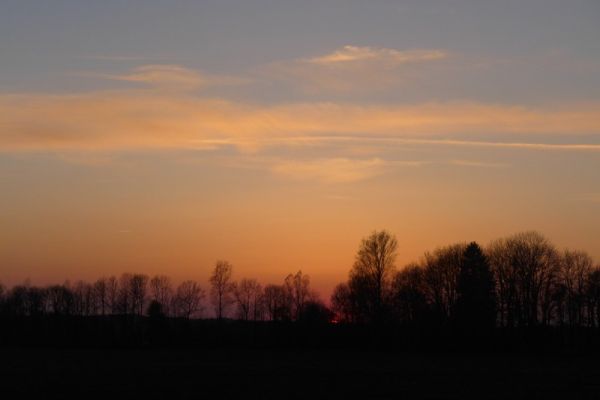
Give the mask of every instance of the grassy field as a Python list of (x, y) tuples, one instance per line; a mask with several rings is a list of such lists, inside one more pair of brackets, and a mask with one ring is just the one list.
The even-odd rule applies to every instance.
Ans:
[(600, 398), (600, 362), (591, 357), (512, 355), (451, 355), (386, 354), (382, 352), (273, 350), (135, 349), (68, 349), (29, 348), (25, 349), (1, 349), (0, 378), (6, 398), (32, 398), (47, 399), (74, 398), (104, 398), (189, 399), (203, 398), (258, 399), (316, 399), (349, 398), (380, 399), (405, 398), (440, 399), (483, 398), (505, 399), (512, 398), (590, 398)]

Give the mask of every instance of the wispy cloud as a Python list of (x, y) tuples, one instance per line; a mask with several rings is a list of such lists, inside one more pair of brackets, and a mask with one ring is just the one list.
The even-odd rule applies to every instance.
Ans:
[(446, 57), (447, 53), (440, 50), (417, 50), (401, 51), (393, 49), (363, 46), (364, 47), (347, 45), (328, 54), (307, 59), (307, 62), (315, 64), (331, 66), (341, 66), (349, 64), (363, 62), (376, 63), (385, 66), (397, 66), (402, 64), (438, 60)]
[[(367, 106), (327, 103), (306, 103), (272, 106), (231, 102), (220, 99), (207, 99), (184, 92), (151, 92), (128, 89), (124, 90), (65, 95), (24, 94), (20, 95), (0, 95), (0, 149), (5, 151), (18, 150), (102, 149), (195, 148), (211, 149), (229, 145), (247, 149), (255, 149), (268, 145), (299, 145), (329, 142), (366, 143), (512, 148), (542, 150), (599, 151), (600, 144), (566, 144), (544, 143), (543, 139), (535, 143), (489, 141), (490, 134), (537, 134), (539, 138), (549, 135), (591, 134), (596, 136), (600, 131), (600, 104), (578, 104), (539, 108), (469, 103), (431, 103), (412, 105), (373, 105)], [(466, 134), (477, 136), (480, 140), (460, 140), (455, 137)], [(436, 139), (443, 134), (448, 139)]]
[(383, 141), (408, 144), (449, 146), (460, 147), (486, 147), (512, 149), (543, 150), (559, 151), (563, 150), (572, 151), (600, 151), (600, 144), (566, 144), (544, 143), (510, 142), (502, 142), (482, 140), (447, 140), (427, 139), (393, 138), (382, 138)]
[[(486, 140), (483, 134), (481, 140), (425, 139), (406, 137), (363, 135), (345, 136), (324, 136), (314, 135), (300, 137), (274, 138), (261, 140), (264, 145), (312, 145), (329, 143), (363, 145), (378, 145), (382, 146), (405, 145), (420, 145), (450, 147), (473, 147), (515, 149), (549, 151), (600, 151), (600, 144), (592, 143), (585, 144), (553, 143), (519, 142), (503, 142)], [(224, 140), (220, 143), (227, 144), (234, 144), (233, 140)]]
[(390, 89), (403, 82), (406, 77), (404, 68), (410, 65), (428, 63), (449, 57), (446, 51), (434, 49), (422, 49), (402, 51), (394, 49), (377, 47), (347, 45), (326, 54), (271, 64), (265, 72), (270, 78), (291, 83), (304, 91), (313, 92), (327, 91), (344, 92)]
[(173, 64), (151, 64), (137, 67), (127, 72), (120, 74), (90, 73), (91, 72), (78, 73), (81, 75), (118, 81), (138, 83), (157, 88), (185, 91), (207, 86), (216, 86), (237, 85), (246, 84), (250, 82), (249, 78), (208, 74), (200, 71)]
[(128, 73), (120, 75), (106, 75), (107, 78), (117, 80), (142, 83), (160, 86), (164, 86), (182, 88), (195, 88), (205, 83), (205, 78), (197, 71), (177, 65), (146, 65), (136, 68)]

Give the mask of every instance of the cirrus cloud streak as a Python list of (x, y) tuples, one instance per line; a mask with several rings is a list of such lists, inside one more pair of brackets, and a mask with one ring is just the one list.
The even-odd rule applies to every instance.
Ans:
[[(105, 149), (215, 148), (225, 145), (233, 145), (239, 148), (255, 148), (277, 141), (289, 145), (329, 140), (385, 140), (416, 144), (430, 144), (454, 146), (492, 146), (510, 148), (581, 150), (597, 149), (597, 144), (561, 144), (545, 143), (544, 138), (550, 135), (600, 135), (600, 104), (568, 104), (550, 107), (526, 107), (464, 102), (428, 103), (413, 105), (372, 105), (366, 106), (329, 103), (303, 103), (272, 106), (240, 103), (176, 93), (158, 93), (151, 91), (122, 90), (68, 95), (22, 94), (0, 96), (0, 151), (28, 150), (45, 151), (59, 149)], [(539, 143), (498, 142), (486, 140), (492, 134), (537, 134), (540, 139)], [(464, 134), (476, 136), (478, 140), (464, 141), (457, 137)]]

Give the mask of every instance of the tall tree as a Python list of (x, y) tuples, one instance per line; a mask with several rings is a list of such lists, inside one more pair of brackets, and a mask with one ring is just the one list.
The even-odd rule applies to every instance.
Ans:
[(107, 296), (108, 306), (110, 310), (111, 314), (117, 314), (119, 311), (119, 282), (115, 276), (112, 276), (107, 279), (106, 285), (107, 287)]
[(600, 327), (600, 265), (597, 265), (589, 274), (587, 280), (586, 291), (588, 318), (590, 326), (595, 327)]
[(471, 242), (465, 250), (458, 277), (457, 288), (457, 297), (454, 316), (455, 320), (459, 326), (471, 329), (485, 329), (494, 328), (496, 321), (496, 309), (495, 282), (487, 259), (479, 245), (475, 242)]
[(302, 273), (302, 271), (298, 271), (296, 274), (290, 274), (285, 278), (284, 283), (292, 316), (294, 320), (298, 319), (306, 302), (310, 299), (310, 277), (307, 275)]
[(589, 277), (593, 269), (593, 260), (588, 254), (582, 251), (575, 251), (565, 250), (562, 257), (561, 268), (561, 283), (565, 286), (566, 313), (569, 325), (585, 325), (588, 315), (586, 311), (586, 293)]
[(249, 279), (243, 278), (238, 284), (234, 284), (234, 294), (238, 307), (238, 313), (241, 319), (246, 321), (251, 319), (256, 320), (258, 316), (260, 307), (260, 301), (262, 289), (260, 284), (254, 279)]
[(425, 253), (425, 259), (424, 274), (425, 290), (428, 300), (431, 305), (438, 322), (443, 324), (448, 322), (452, 317), (458, 294), (457, 288), (458, 284), (458, 277), (464, 261), (464, 253), (467, 246), (463, 242), (438, 248), (432, 253)]
[(554, 246), (542, 235), (534, 231), (520, 233), (492, 242), (488, 250), (488, 256), (497, 281), (500, 318), (501, 324), (507, 326), (527, 326), (550, 323), (556, 303), (554, 297), (560, 271), (560, 257)]
[(104, 316), (108, 310), (108, 297), (107, 278), (103, 277), (97, 280), (94, 284), (93, 288), (95, 301), (95, 307), (100, 313), (100, 314)]
[(141, 274), (134, 274), (129, 282), (129, 286), (130, 296), (132, 303), (132, 313), (139, 315), (143, 315), (145, 310), (145, 306), (147, 299), (147, 291), (148, 283), (149, 279), (147, 275)]
[(390, 289), (392, 272), (395, 268), (395, 260), (397, 253), (397, 239), (392, 235), (385, 230), (373, 232), (369, 237), (363, 239), (356, 256), (355, 262), (351, 271), (349, 284), (364, 318), (373, 321), (379, 321), (383, 318)]
[(216, 317), (221, 320), (225, 314), (227, 309), (232, 302), (232, 298), (233, 284), (231, 280), (233, 267), (229, 262), (220, 260), (216, 262), (216, 265), (210, 278), (211, 290), (211, 299), (215, 309)]

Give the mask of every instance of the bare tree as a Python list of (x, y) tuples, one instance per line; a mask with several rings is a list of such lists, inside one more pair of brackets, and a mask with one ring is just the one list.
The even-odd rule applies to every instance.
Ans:
[(335, 287), (331, 296), (331, 300), (332, 310), (335, 314), (335, 318), (337, 322), (355, 322), (356, 309), (350, 289), (347, 283), (340, 283)]
[(74, 299), (73, 293), (64, 285), (52, 285), (46, 289), (47, 295), (47, 305), (46, 307), (49, 312), (56, 315), (69, 315), (73, 313)]
[(517, 277), (512, 264), (511, 255), (508, 250), (509, 244), (507, 239), (503, 238), (493, 241), (487, 248), (486, 253), (495, 278), (498, 314), (499, 324), (503, 327), (511, 327), (516, 324), (517, 304)]
[(302, 273), (302, 271), (299, 271), (295, 274), (290, 274), (285, 278), (284, 285), (288, 299), (291, 304), (291, 310), (294, 321), (299, 318), (305, 304), (309, 300), (311, 300), (310, 295), (310, 277)]
[(211, 299), (215, 309), (216, 316), (220, 321), (225, 314), (229, 306), (232, 302), (232, 297), (233, 285), (231, 281), (233, 267), (228, 261), (217, 261), (213, 273), (210, 278), (211, 290)]
[(145, 306), (147, 298), (148, 276), (143, 274), (134, 274), (131, 278), (129, 282), (129, 287), (130, 297), (132, 302), (131, 309), (134, 314), (140, 315), (144, 315)]
[(451, 318), (458, 296), (458, 279), (464, 260), (464, 255), (467, 245), (463, 243), (460, 243), (436, 249), (433, 253), (425, 253), (425, 257), (424, 277), (426, 293), (428, 299), (441, 322), (446, 322)]
[(363, 239), (356, 256), (356, 260), (350, 273), (349, 285), (353, 295), (363, 317), (372, 321), (378, 321), (382, 319), (390, 291), (391, 277), (395, 267), (395, 261), (397, 249), (397, 239), (392, 235), (384, 230), (374, 232), (368, 237)]
[(289, 310), (286, 306), (286, 289), (281, 285), (270, 284), (264, 287), (262, 302), (264, 305), (269, 320), (274, 321), (290, 319), (291, 315)]
[(74, 297), (74, 306), (75, 314), (78, 315), (87, 316), (95, 314), (95, 305), (94, 290), (92, 285), (86, 282), (82, 281), (78, 281), (71, 289), (73, 293)]
[(151, 300), (156, 301), (161, 304), (161, 309), (165, 314), (169, 315), (170, 313), (169, 307), (172, 301), (173, 296), (173, 292), (172, 285), (170, 280), (168, 276), (162, 275), (157, 275), (152, 278), (149, 283), (150, 289), (150, 296)]
[(202, 310), (202, 302), (205, 296), (204, 290), (199, 286), (197, 282), (190, 280), (182, 282), (177, 288), (174, 300), (176, 315), (189, 319)]
[(119, 277), (117, 289), (118, 287), (116, 306), (117, 313), (124, 314), (128, 314), (133, 313), (133, 302), (131, 298), (130, 286), (131, 284), (132, 275), (128, 273), (124, 273)]
[(28, 286), (25, 299), (26, 309), (26, 314), (30, 316), (37, 316), (42, 315), (45, 311), (45, 306), (47, 293), (45, 289), (32, 286)]
[(93, 287), (95, 308), (99, 311), (101, 315), (105, 316), (109, 308), (107, 278), (102, 277), (95, 282)]
[(112, 276), (107, 279), (106, 283), (107, 289), (107, 298), (108, 306), (110, 310), (111, 314), (117, 314), (119, 311), (119, 290), (118, 281), (115, 276)]
[(238, 306), (238, 310), (240, 318), (246, 321), (251, 319), (255, 320), (258, 318), (260, 307), (260, 302), (262, 289), (260, 284), (254, 279), (247, 279), (243, 278), (239, 283), (233, 285), (233, 291)]
[(568, 321), (571, 326), (580, 325), (585, 325), (587, 321), (586, 302), (586, 294), (589, 277), (593, 269), (593, 260), (588, 254), (582, 251), (575, 251), (565, 250), (562, 256), (560, 279), (566, 290), (566, 309)]
[(590, 272), (587, 279), (586, 292), (588, 314), (588, 318), (590, 322), (590, 326), (595, 327), (600, 327), (600, 265), (598, 265)]
[(554, 300), (560, 269), (560, 258), (554, 246), (543, 236), (536, 232), (525, 232), (492, 242), (488, 249), (488, 257), (496, 279), (501, 324), (508, 326), (527, 326), (550, 323), (556, 304)]

